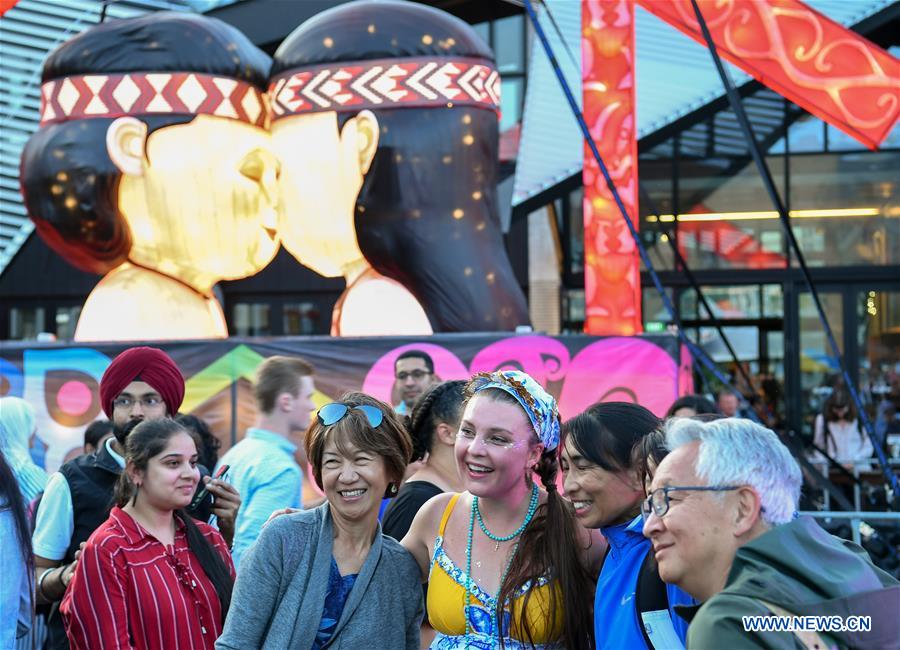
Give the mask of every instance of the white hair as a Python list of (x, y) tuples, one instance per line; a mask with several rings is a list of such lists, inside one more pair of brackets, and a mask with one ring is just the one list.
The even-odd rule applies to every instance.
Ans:
[(695, 468), (696, 474), (707, 481), (709, 485), (747, 485), (752, 487), (760, 497), (763, 520), (772, 526), (792, 521), (798, 506), (802, 479), (800, 467), (787, 448), (770, 429), (748, 419), (726, 418), (703, 422), (687, 418), (671, 418), (666, 425), (666, 444), (670, 451), (694, 441), (700, 441)]

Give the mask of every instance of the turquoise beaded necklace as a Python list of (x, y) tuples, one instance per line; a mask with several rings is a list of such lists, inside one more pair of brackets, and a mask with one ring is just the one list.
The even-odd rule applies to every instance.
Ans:
[[(474, 523), (477, 516), (482, 531), (487, 537), (495, 542), (495, 550), (499, 550), (499, 543), (512, 540), (520, 535), (525, 530), (532, 520), (537, 509), (539, 493), (537, 485), (533, 484), (528, 510), (522, 524), (511, 534), (507, 536), (499, 536), (492, 534), (484, 522), (479, 508), (477, 496), (473, 496), (468, 533), (466, 551), (466, 588), (464, 614), (465, 624), (465, 648), (469, 648), (469, 637), (471, 630), (468, 613), (471, 604), (472, 576), (471, 570)], [(495, 600), (494, 620), (496, 624), (496, 639), (492, 638), (492, 644), (495, 648), (502, 631), (499, 624), (502, 605), (499, 601), (500, 590), (505, 580), (512, 561), (518, 548), (517, 541), (511, 552), (500, 580)]]

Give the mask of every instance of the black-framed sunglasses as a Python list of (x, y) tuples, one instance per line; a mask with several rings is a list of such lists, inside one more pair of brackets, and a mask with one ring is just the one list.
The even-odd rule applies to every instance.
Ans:
[(647, 499), (641, 502), (641, 513), (643, 521), (646, 522), (651, 513), (661, 518), (668, 512), (670, 505), (669, 493), (677, 491), (711, 491), (716, 492), (737, 490), (745, 486), (739, 485), (730, 485), (726, 486), (670, 486), (658, 488), (650, 493)]
[(341, 403), (329, 403), (320, 408), (317, 413), (317, 418), (322, 425), (326, 426), (330, 426), (336, 423), (345, 417), (351, 409), (359, 411), (363, 413), (372, 428), (376, 428), (381, 425), (384, 419), (384, 413), (376, 407), (368, 405), (363, 405), (351, 406)]

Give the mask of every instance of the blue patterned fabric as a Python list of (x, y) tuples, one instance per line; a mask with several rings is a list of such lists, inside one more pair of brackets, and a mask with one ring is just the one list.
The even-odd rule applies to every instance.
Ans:
[(358, 574), (353, 574), (345, 576), (341, 576), (336, 562), (332, 556), (328, 588), (324, 605), (323, 612), (316, 637), (310, 650), (319, 650), (330, 640), (339, 621), (347, 599), (354, 585)]
[(514, 370), (507, 370), (488, 373), (477, 373), (472, 380), (473, 393), (489, 388), (501, 389), (516, 399), (526, 412), (536, 433), (547, 451), (555, 449), (560, 442), (560, 426), (556, 400), (526, 373)]

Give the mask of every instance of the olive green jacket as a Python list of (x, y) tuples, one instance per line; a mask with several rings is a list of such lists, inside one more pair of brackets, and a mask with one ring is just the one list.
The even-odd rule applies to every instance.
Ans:
[(874, 566), (865, 550), (853, 543), (830, 535), (811, 518), (804, 517), (789, 523), (777, 526), (740, 548), (737, 552), (723, 590), (697, 607), (676, 607), (677, 612), (690, 622), (687, 638), (687, 650), (762, 648), (793, 649), (806, 647), (796, 635), (788, 631), (744, 631), (742, 616), (764, 616), (772, 613), (760, 600), (765, 601), (796, 616), (871, 616), (871, 632), (823, 632), (819, 634), (830, 648), (900, 648), (900, 583), (887, 573)]

